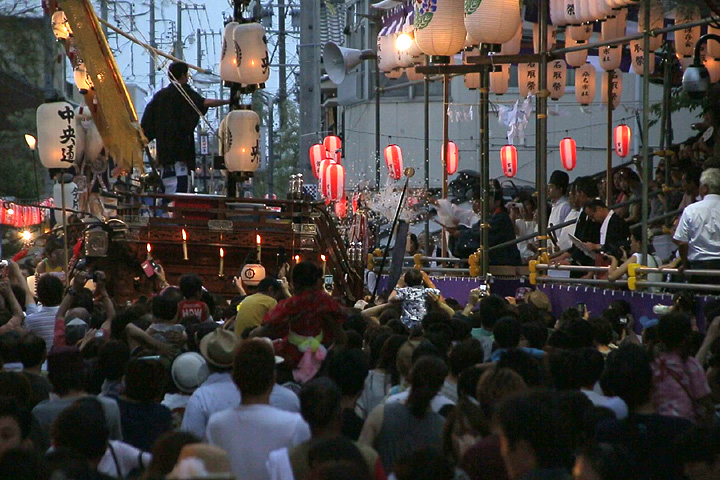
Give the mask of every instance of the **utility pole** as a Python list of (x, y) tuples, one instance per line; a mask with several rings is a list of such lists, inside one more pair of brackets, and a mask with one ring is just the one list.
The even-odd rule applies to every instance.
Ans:
[(182, 24), (182, 11), (183, 9), (182, 4), (179, 0), (177, 4), (176, 17), (176, 39), (174, 51), (174, 56), (180, 59), (184, 59), (183, 52)]
[[(155, 39), (155, 0), (150, 0), (149, 3), (149, 24), (150, 44), (153, 48), (157, 47)], [(150, 52), (149, 59), (149, 79), (150, 85), (154, 90), (155, 84), (155, 73), (156, 69), (155, 60), (155, 51)]]
[[(300, 118), (300, 137), (299, 148), (300, 156), (307, 153), (311, 145), (320, 139), (320, 104), (321, 100), (320, 81), (320, 61), (318, 47), (320, 32), (320, 1), (304, 2), (300, 12), (301, 19), (299, 53), (300, 67), (300, 92), (299, 96)], [(305, 181), (309, 183), (311, 176), (310, 165), (308, 161), (300, 161), (296, 168), (305, 176)]]
[(284, 0), (279, 0), (278, 5), (278, 37), (279, 69), (279, 87), (278, 91), (279, 109), (279, 117), (280, 125), (285, 125), (285, 114), (283, 106), (287, 96), (286, 42), (286, 37), (285, 22), (286, 10)]
[[(108, 7), (107, 0), (100, 0), (100, 7), (101, 15), (100, 15), (102, 19), (107, 21), (108, 13)], [(108, 33), (108, 30), (106, 25), (103, 24), (102, 29), (103, 33), (107, 40)]]
[(199, 68), (200, 67), (202, 66), (202, 43), (201, 30), (198, 28), (196, 31), (196, 40), (197, 46), (196, 63)]

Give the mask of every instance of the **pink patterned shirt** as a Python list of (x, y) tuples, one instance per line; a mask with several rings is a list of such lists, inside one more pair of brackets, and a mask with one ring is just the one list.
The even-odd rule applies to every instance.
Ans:
[(681, 357), (674, 353), (661, 353), (651, 365), (655, 389), (652, 396), (652, 401), (658, 414), (685, 418), (693, 421), (697, 421), (697, 414), (693, 405), (693, 400), (699, 400), (711, 393), (704, 371), (698, 361), (693, 357), (688, 357), (683, 361)]

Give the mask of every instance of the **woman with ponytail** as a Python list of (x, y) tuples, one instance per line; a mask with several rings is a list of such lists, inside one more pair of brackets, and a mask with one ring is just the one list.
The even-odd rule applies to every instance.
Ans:
[(420, 448), (426, 447), (441, 448), (443, 431), (445, 420), (441, 415), (433, 412), (430, 406), (432, 400), (438, 393), (449, 370), (443, 360), (436, 356), (428, 355), (419, 358), (412, 367), (410, 374), (410, 391), (406, 403), (391, 403), (380, 405), (373, 409), (365, 423), (359, 441), (376, 449), (387, 472), (391, 472), (398, 459)]

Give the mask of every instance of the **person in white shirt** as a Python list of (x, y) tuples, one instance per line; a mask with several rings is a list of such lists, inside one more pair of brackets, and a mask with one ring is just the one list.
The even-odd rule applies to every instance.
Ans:
[[(509, 210), (511, 219), (515, 225), (515, 233), (517, 238), (523, 237), (537, 232), (537, 212), (535, 199), (529, 196), (521, 195), (511, 206)], [(530, 259), (536, 255), (537, 249), (534, 239), (531, 239), (518, 242), (518, 249), (524, 264), (527, 264)]]
[[(557, 170), (552, 173), (547, 186), (547, 196), (551, 203), (551, 211), (548, 220), (548, 228), (565, 222), (568, 215), (572, 209), (568, 199), (567, 194), (569, 183), (569, 177), (567, 173), (562, 171)], [(571, 244), (569, 238), (561, 237), (561, 229), (554, 232), (558, 242), (557, 246), (557, 250), (564, 250), (570, 248)]]
[[(200, 345), (200, 351), (210, 367), (210, 374), (200, 387), (195, 390), (187, 402), (180, 429), (192, 433), (201, 439), (205, 439), (206, 428), (212, 414), (230, 408), (235, 408), (241, 404), (241, 396), (232, 378), (232, 371), (233, 353), (239, 340), (237, 336), (231, 331), (219, 328), (202, 338)], [(298, 413), (300, 408), (299, 400), (296, 394), (287, 388), (274, 384), (269, 401), (271, 405), (282, 410)]]
[(64, 287), (62, 282), (57, 276), (49, 274), (44, 274), (38, 279), (37, 288), (38, 299), (41, 305), (40, 308), (30, 303), (26, 308), (26, 316), (24, 322), (24, 328), (29, 331), (34, 332), (45, 340), (48, 353), (54, 344), (54, 336), (55, 318), (62, 300)]
[(271, 347), (265, 342), (259, 339), (242, 341), (236, 351), (233, 367), (233, 379), (240, 392), (242, 400), (240, 406), (215, 413), (210, 418), (206, 432), (208, 442), (225, 450), (229, 456), (233, 475), (239, 479), (270, 480), (266, 466), (270, 453), (275, 450), (298, 445), (311, 437), (309, 427), (298, 413), (285, 412), (269, 405), (271, 392), (276, 379), (274, 354)]
[[(700, 178), (700, 194), (703, 199), (686, 207), (681, 216), (673, 238), (674, 242), (678, 245), (682, 264), (681, 269), (720, 269), (720, 168), (709, 168), (703, 172)], [(691, 283), (715, 283), (718, 277), (698, 276), (691, 276)]]

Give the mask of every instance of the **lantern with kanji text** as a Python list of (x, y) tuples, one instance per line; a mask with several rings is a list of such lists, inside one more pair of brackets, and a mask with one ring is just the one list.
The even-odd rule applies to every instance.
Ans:
[(631, 137), (631, 131), (629, 126), (625, 124), (621, 124), (615, 127), (614, 134), (614, 140), (615, 150), (618, 156), (623, 158), (627, 156), (629, 152)]
[(501, 148), (500, 154), (503, 171), (504, 175), (509, 178), (514, 177), (517, 172), (517, 151), (514, 145), (506, 145)]
[(577, 102), (584, 106), (591, 104), (594, 100), (596, 92), (596, 71), (594, 65), (587, 63), (577, 69), (575, 73), (575, 93)]

